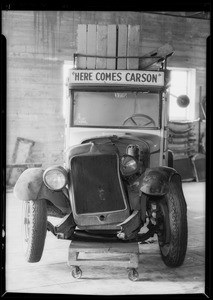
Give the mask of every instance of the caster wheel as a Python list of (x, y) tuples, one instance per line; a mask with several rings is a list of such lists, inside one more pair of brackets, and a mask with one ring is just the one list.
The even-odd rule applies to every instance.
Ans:
[(134, 269), (130, 269), (128, 272), (128, 278), (132, 281), (137, 281), (139, 278), (139, 274), (136, 269), (132, 268)]
[(82, 271), (79, 267), (75, 267), (72, 271), (71, 273), (74, 278), (78, 279), (82, 277)]

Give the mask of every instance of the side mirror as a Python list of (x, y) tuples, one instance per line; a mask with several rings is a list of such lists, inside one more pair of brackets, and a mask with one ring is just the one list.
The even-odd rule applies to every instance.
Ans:
[(184, 108), (188, 106), (190, 102), (190, 100), (188, 96), (186, 95), (180, 95), (179, 97), (178, 95), (176, 102), (177, 100), (177, 103), (179, 106)]

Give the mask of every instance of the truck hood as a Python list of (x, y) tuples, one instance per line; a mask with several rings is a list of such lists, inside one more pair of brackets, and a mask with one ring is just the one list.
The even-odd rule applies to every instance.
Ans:
[(91, 128), (71, 128), (69, 129), (69, 133), (67, 136), (67, 143), (66, 147), (68, 152), (68, 149), (76, 145), (80, 144), (84, 141), (89, 139), (109, 137), (112, 136), (124, 137), (125, 136), (131, 139), (131, 137), (133, 138), (137, 138), (141, 140), (145, 140), (149, 145), (150, 151), (150, 153), (156, 152), (159, 150), (160, 144), (160, 130), (135, 130), (111, 129)]

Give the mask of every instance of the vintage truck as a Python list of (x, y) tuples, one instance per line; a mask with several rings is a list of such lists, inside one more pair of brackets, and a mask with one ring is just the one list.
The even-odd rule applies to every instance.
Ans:
[[(46, 169), (38, 168), (31, 168), (24, 171), (19, 178), (14, 188), (14, 194), (24, 203), (24, 241), (26, 245), (25, 252), (27, 262), (38, 262), (41, 258), (43, 252), (47, 229), (60, 239), (74, 240), (80, 238), (86, 241), (91, 240), (118, 240), (123, 242), (123, 247), (132, 242), (143, 242), (155, 235), (158, 240), (161, 257), (165, 264), (170, 267), (178, 267), (184, 262), (187, 246), (187, 208), (182, 188), (181, 177), (173, 167), (172, 160), (172, 154), (167, 147), (168, 92), (170, 77), (170, 73), (167, 69), (166, 62), (169, 54), (158, 60), (159, 64), (156, 70), (151, 69), (141, 70), (94, 70), (74, 68), (70, 70), (68, 83), (69, 95), (69, 102), (67, 106), (66, 151), (66, 158), (63, 166), (51, 166)], [(58, 218), (58, 224), (54, 225), (48, 220), (52, 216)], [(179, 96), (178, 103), (188, 100), (186, 96)], [(145, 233), (140, 233), (144, 225), (149, 230)]]

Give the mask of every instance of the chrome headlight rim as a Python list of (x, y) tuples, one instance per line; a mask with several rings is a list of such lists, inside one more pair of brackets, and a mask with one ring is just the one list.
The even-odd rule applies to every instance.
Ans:
[[(130, 155), (127, 154), (123, 155), (120, 159), (120, 169), (123, 176), (130, 176), (136, 173), (137, 173), (137, 172), (139, 169), (139, 164), (136, 158)], [(130, 171), (126, 171), (126, 169), (122, 161), (123, 160), (126, 158), (128, 158), (135, 163), (135, 165), (134, 169)]]
[[(68, 181), (68, 175), (66, 170), (61, 166), (52, 166), (50, 167), (49, 167), (44, 171), (43, 176), (43, 181), (46, 187), (51, 190), (55, 191), (59, 191), (61, 190), (67, 185)], [(64, 184), (58, 188), (56, 188), (47, 183), (47, 177), (48, 173), (52, 172), (56, 171), (54, 172), (60, 172), (64, 177)]]

